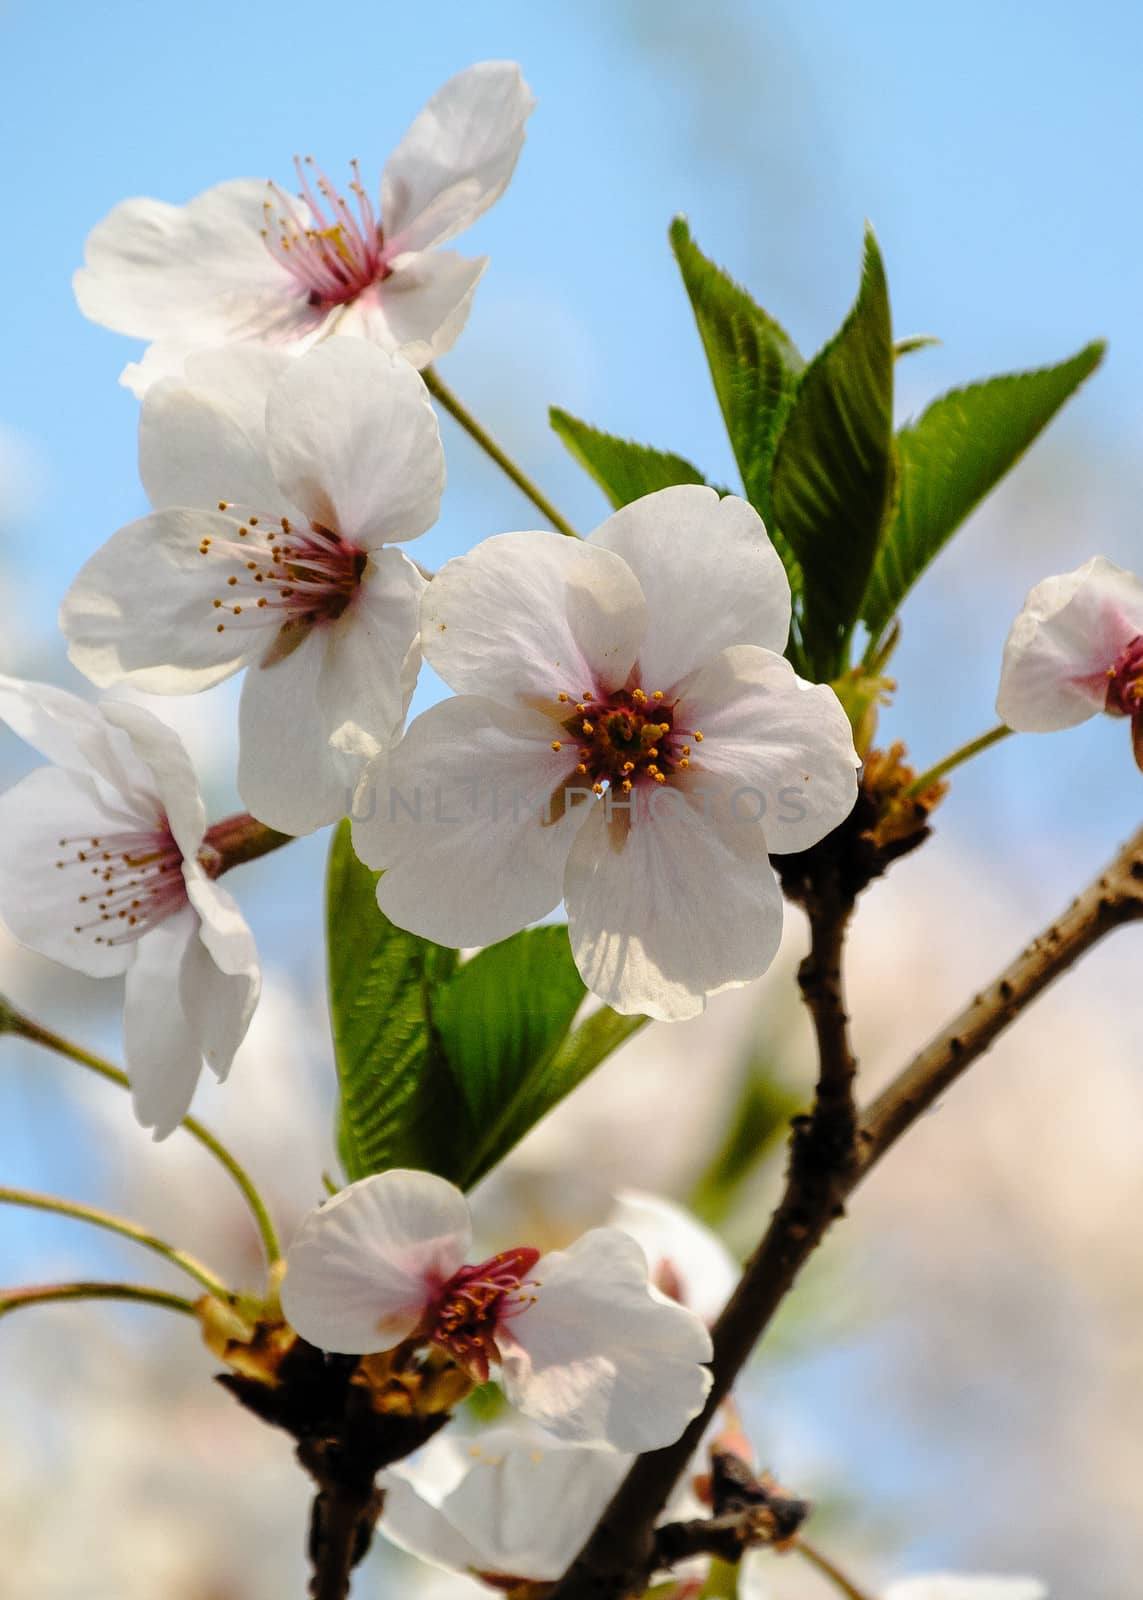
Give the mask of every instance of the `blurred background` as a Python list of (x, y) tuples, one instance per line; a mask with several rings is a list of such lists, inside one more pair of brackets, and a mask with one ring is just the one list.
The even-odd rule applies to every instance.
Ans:
[[(921, 768), (990, 725), (1003, 637), (1030, 584), (1099, 553), (1141, 567), (1143, 319), (1140, 315), (1143, 11), (1120, 0), (945, 7), (807, 0), (615, 0), (572, 7), (360, 4), (203, 0), (192, 10), (136, 1), (0, 0), (0, 120), (6, 141), (0, 397), (0, 670), (80, 688), (55, 635), (55, 607), (80, 561), (145, 506), (135, 471), (136, 401), (114, 381), (136, 347), (79, 317), (69, 287), (89, 228), (128, 194), (182, 201), (227, 176), (290, 177), (293, 153), (312, 152), (336, 178), (356, 155), (369, 181), (426, 97), (450, 74), (483, 57), (519, 59), (540, 102), (510, 191), (459, 247), (492, 255), (467, 331), (441, 374), (581, 528), (603, 519), (605, 503), (546, 428), (547, 404), (688, 457), (717, 480), (736, 482), (697, 336), (665, 235), (676, 212), (810, 353), (837, 327), (855, 292), (866, 215), (885, 251), (898, 335), (934, 333), (944, 342), (898, 366), (901, 419), (956, 383), (1065, 357), (1097, 334), (1110, 338), (1109, 361), (928, 574), (908, 604), (882, 740), (900, 736)], [(868, 1587), (933, 1567), (1040, 1573), (1056, 1597), (1113, 1600), (1136, 1591), (1143, 1553), (1142, 1112), (1138, 933), (1125, 931), (1052, 992), (880, 1169), (812, 1269), (745, 1384), (744, 1413), (765, 1464), (822, 1504), (821, 1541)], [(209, 1383), (213, 1365), (188, 1322), (91, 1306), (33, 1309), (0, 1323), (0, 1547), (13, 1600), (275, 1600), (302, 1593), (306, 1486), (287, 1449)], [(1076, 889), (1139, 821), (1143, 791), (1123, 726), (1099, 719), (1067, 735), (1010, 739), (958, 775), (930, 843), (867, 893), (852, 938), (851, 1009), (867, 1087), (879, 1084)], [(534, 1134), (478, 1202), (542, 1244), (603, 1216), (614, 1187), (635, 1183), (695, 1202), (742, 1252), (763, 1224), (779, 1173), (773, 1160), (716, 1172), (724, 1126), (744, 1101), (782, 1109), (808, 1093), (811, 1045), (790, 981), (805, 931), (792, 912), (781, 961), (760, 985), (715, 1000), (702, 1020), (643, 1033)], [(255, 930), (267, 972), (266, 996), (229, 1085), (195, 1102), (272, 1192), (285, 1230), (320, 1195), (332, 1096), (320, 929), (324, 837), (246, 868), (231, 881)], [(157, 1150), (131, 1122), (125, 1098), (65, 1063), (4, 1041), (0, 1050), (0, 1180), (127, 1211), (236, 1275), (253, 1271), (252, 1239), (223, 1178), (177, 1136)], [(76, 1224), (11, 1210), (0, 1216), (0, 1283), (147, 1273), (133, 1251)], [(535, 513), (446, 420), (449, 486), (440, 523), (417, 550), (433, 566), (495, 532), (535, 525)], [(76, 980), (3, 941), (0, 989), (32, 1014), (117, 1057), (117, 986)], [(234, 686), (152, 705), (185, 735), (217, 816), (234, 809)], [(825, 1595), (821, 1580), (773, 1557), (767, 1574), (776, 1600)], [(357, 1580), (362, 1598), (420, 1581), (379, 1554)], [(14, 780), (36, 760), (12, 735), (0, 739), (0, 776)]]

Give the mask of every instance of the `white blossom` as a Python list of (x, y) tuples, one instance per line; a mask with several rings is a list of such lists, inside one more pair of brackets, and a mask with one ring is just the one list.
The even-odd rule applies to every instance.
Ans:
[(292, 834), (306, 833), (347, 813), (364, 763), (386, 747), (401, 728), (419, 670), (418, 607), (425, 579), (395, 543), (416, 538), (435, 522), (445, 471), (437, 423), (423, 384), (413, 367), (357, 339), (335, 339), (293, 363), (279, 352), (251, 349), (205, 352), (188, 360), (186, 376), (157, 385), (144, 400), (140, 426), (141, 474), (155, 511), (116, 533), (83, 567), (65, 597), (60, 618), (72, 661), (100, 687), (124, 681), (151, 693), (184, 694), (204, 689), (248, 666), (241, 702), (238, 786), (246, 807), (262, 822)]
[(449, 1429), (413, 1457), (384, 1473), (385, 1501), (380, 1530), (392, 1542), (421, 1559), (446, 1570), (537, 1582), (558, 1578), (577, 1553), (631, 1464), (631, 1457), (610, 1449), (562, 1443), (516, 1425), (488, 1428), (475, 1437)]
[(998, 715), (1016, 731), (1043, 732), (1073, 727), (1101, 711), (1131, 718), (1136, 761), (1143, 763), (1143, 582), (1102, 557), (1095, 557), (1071, 573), (1047, 578), (1032, 589), (1014, 623), (1005, 646), (997, 706)]
[(507, 1250), (479, 1264), (464, 1265), (472, 1234), (468, 1205), (460, 1191), (443, 1179), (423, 1172), (395, 1169), (355, 1182), (310, 1213), (289, 1248), (281, 1301), (287, 1319), (302, 1337), (324, 1350), (351, 1353), (383, 1352), (412, 1337), (441, 1346), (478, 1382), (497, 1364), (506, 1394), (517, 1408), (563, 1440), (608, 1444), (619, 1450), (640, 1451), (671, 1443), (701, 1409), (709, 1384), (710, 1338), (699, 1318), (650, 1287), (643, 1253), (631, 1238), (615, 1229), (593, 1229), (568, 1249), (544, 1254), (528, 1246)]
[(651, 1281), (660, 1291), (696, 1313), (710, 1326), (716, 1320), (738, 1281), (741, 1271), (720, 1239), (684, 1208), (657, 1195), (634, 1190), (620, 1191), (607, 1218), (607, 1226), (621, 1229), (636, 1240), (646, 1256)]
[(53, 764), (36, 769), (0, 796), (0, 915), (16, 939), (41, 954), (92, 977), (125, 975), (124, 1048), (136, 1116), (159, 1140), (175, 1129), (189, 1107), (204, 1059), (219, 1078), (225, 1077), (257, 1003), (260, 980), (254, 941), (232, 898), (211, 878), (203, 802), (186, 752), (176, 735), (142, 708), (114, 702), (95, 707), (55, 687), (0, 677), (0, 717)]
[(968, 1576), (945, 1573), (910, 1577), (891, 1584), (886, 1592), (885, 1600), (1047, 1600), (1048, 1590), (1039, 1580), (1029, 1577)]
[(179, 370), (191, 350), (251, 341), (298, 353), (334, 333), (361, 336), (422, 366), (450, 350), (462, 331), (487, 257), (470, 258), (439, 248), (475, 221), (502, 195), (512, 175), (534, 102), (517, 64), (490, 60), (461, 71), (432, 96), (384, 166), (377, 211), (354, 162), (347, 200), (310, 158), (294, 160), (302, 192), (295, 198), (258, 179), (239, 179), (218, 184), (181, 207), (142, 197), (122, 202), (92, 230), (74, 287), (81, 310), (91, 319), (124, 334), (152, 342), (141, 362), (127, 366), (120, 380), (140, 395), (158, 378)]
[(354, 845), (365, 862), (383, 869), (378, 903), (396, 924), (450, 946), (492, 943), (547, 914), (564, 899), (575, 961), (588, 987), (619, 1010), (675, 1020), (701, 1012), (708, 995), (755, 978), (769, 966), (781, 940), (782, 902), (769, 853), (804, 851), (840, 823), (855, 803), (857, 759), (848, 722), (832, 689), (800, 680), (783, 656), (790, 622), (789, 582), (759, 518), (745, 501), (698, 486), (679, 486), (646, 496), (614, 514), (585, 542), (545, 533), (511, 533), (491, 538), (443, 568), (425, 594), (421, 614), (424, 656), (456, 694), (417, 718), (388, 759), (377, 762), (360, 793)]

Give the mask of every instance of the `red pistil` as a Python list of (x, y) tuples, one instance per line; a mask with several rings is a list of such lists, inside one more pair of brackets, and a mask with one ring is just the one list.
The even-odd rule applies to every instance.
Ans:
[(443, 1287), (429, 1315), (429, 1339), (443, 1347), (478, 1382), (488, 1381), (490, 1363), (501, 1360), (495, 1339), (499, 1324), (527, 1309), (535, 1300), (534, 1290), (540, 1286), (526, 1277), (538, 1260), (541, 1252), (528, 1246), (500, 1253), (480, 1265), (462, 1267)]

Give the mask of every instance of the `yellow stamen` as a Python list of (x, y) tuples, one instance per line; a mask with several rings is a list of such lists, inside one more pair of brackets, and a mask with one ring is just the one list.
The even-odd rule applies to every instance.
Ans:
[(550, 748), (555, 752), (559, 752), (562, 748), (562, 741), (556, 740), (551, 742)]
[(653, 692), (652, 698), (656, 701), (661, 701), (664, 697), (663, 691), (657, 690)]

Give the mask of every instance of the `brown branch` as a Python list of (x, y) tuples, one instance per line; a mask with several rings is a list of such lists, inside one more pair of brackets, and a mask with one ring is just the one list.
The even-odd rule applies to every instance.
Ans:
[[(822, 1141), (819, 1115), (795, 1120), (785, 1192), (763, 1238), (714, 1329), (713, 1386), (703, 1411), (673, 1445), (637, 1459), (582, 1551), (552, 1593), (551, 1600), (610, 1600), (641, 1591), (654, 1549), (653, 1524), (708, 1425), (807, 1259), (815, 1250), (851, 1192), (899, 1137), (1042, 991), (1112, 929), (1143, 917), (1143, 832), (1141, 828), (1087, 890), (899, 1074), (860, 1120), (856, 1156), (849, 1156), (841, 1174), (820, 1169), (830, 1143)], [(834, 1053), (831, 1064), (823, 1061), (823, 1077), (842, 1082), (844, 1017), (839, 986), (829, 1005), (829, 961), (823, 982), (811, 982), (811, 1006), (820, 1043)], [(835, 928), (839, 958), (844, 927)], [(818, 1016), (818, 998), (827, 1014)]]

